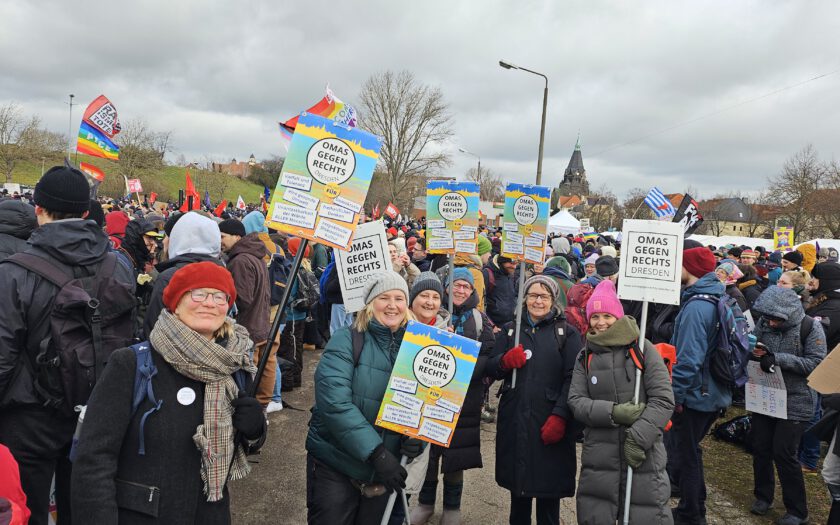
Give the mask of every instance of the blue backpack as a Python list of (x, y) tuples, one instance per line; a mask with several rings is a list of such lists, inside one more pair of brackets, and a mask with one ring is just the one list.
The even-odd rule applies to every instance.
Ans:
[(335, 261), (332, 255), (330, 255), (330, 261), (323, 271), (321, 276), (319, 280), (319, 291), (320, 295), (319, 299), (319, 303), (323, 305), (327, 305), (328, 304), (326, 292), (327, 282), (330, 276), (335, 270)]
[[(708, 370), (717, 383), (725, 387), (732, 388), (743, 386), (747, 381), (746, 367), (752, 350), (749, 335), (749, 326), (745, 315), (735, 300), (726, 293), (719, 297), (703, 294), (699, 294), (690, 298), (687, 302), (694, 300), (701, 300), (714, 304), (716, 308), (716, 317), (717, 333), (715, 347), (707, 356)], [(707, 391), (707, 373), (704, 377), (703, 392)]]
[(279, 252), (279, 246), (275, 252), (271, 255), (271, 259), (268, 267), (269, 273), (269, 278), (271, 282), (271, 295), (270, 302), (271, 306), (279, 305), (282, 299), (284, 290), (288, 284), (289, 277), (291, 273), (292, 261)]

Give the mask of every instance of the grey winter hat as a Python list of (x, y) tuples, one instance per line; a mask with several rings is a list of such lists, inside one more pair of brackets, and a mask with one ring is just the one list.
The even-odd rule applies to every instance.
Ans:
[(556, 303), (559, 292), (559, 288), (555, 280), (548, 276), (540, 274), (530, 277), (525, 283), (525, 293), (528, 293), (530, 287), (536, 284), (540, 284), (550, 291), (552, 295), (552, 301)]
[(430, 271), (426, 271), (419, 274), (414, 283), (410, 291), (409, 306), (413, 303), (414, 299), (421, 293), (428, 290), (436, 291), (442, 298), (444, 294), (442, 284), (436, 274)]
[(607, 255), (602, 255), (595, 261), (596, 272), (599, 276), (604, 277), (615, 275), (619, 271), (618, 262), (613, 256)]
[(364, 292), (365, 303), (369, 304), (379, 295), (391, 290), (398, 290), (403, 292), (406, 298), (410, 297), (407, 284), (404, 278), (396, 272), (388, 271), (380, 274), (368, 280), (365, 285)]

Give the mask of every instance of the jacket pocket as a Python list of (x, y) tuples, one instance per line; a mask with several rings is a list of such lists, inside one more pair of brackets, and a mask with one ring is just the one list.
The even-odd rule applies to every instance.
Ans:
[(117, 506), (121, 509), (131, 510), (142, 514), (156, 518), (158, 517), (160, 494), (160, 489), (157, 487), (117, 479), (115, 481)]

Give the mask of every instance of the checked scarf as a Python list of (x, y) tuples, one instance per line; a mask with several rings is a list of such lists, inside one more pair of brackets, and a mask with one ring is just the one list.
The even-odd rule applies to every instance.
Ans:
[(245, 328), (237, 324), (233, 333), (223, 346), (202, 336), (188, 327), (169, 311), (163, 310), (150, 335), (150, 341), (154, 349), (180, 374), (205, 384), (203, 422), (197, 428), (193, 439), (202, 457), (201, 477), (204, 482), (204, 492), (210, 502), (221, 500), (227, 479), (236, 480), (244, 477), (251, 471), (241, 446), (234, 446), (235, 429), (232, 424), (233, 409), (231, 403), (238, 395), (238, 388), (231, 374), (242, 368), (253, 375), (256, 371), (248, 352), (253, 345)]

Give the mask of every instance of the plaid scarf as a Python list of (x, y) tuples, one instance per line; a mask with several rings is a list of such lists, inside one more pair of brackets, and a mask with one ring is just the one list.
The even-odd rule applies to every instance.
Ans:
[(238, 388), (231, 374), (242, 368), (253, 375), (256, 370), (248, 352), (253, 345), (245, 328), (237, 324), (233, 334), (223, 345), (207, 339), (188, 327), (173, 314), (163, 309), (150, 335), (150, 341), (155, 350), (179, 373), (191, 379), (205, 383), (203, 423), (198, 426), (193, 439), (202, 457), (201, 475), (207, 500), (212, 502), (221, 500), (227, 479), (236, 480), (246, 476), (250, 470), (242, 446), (234, 446), (235, 430), (232, 425), (232, 401), (238, 397)]

